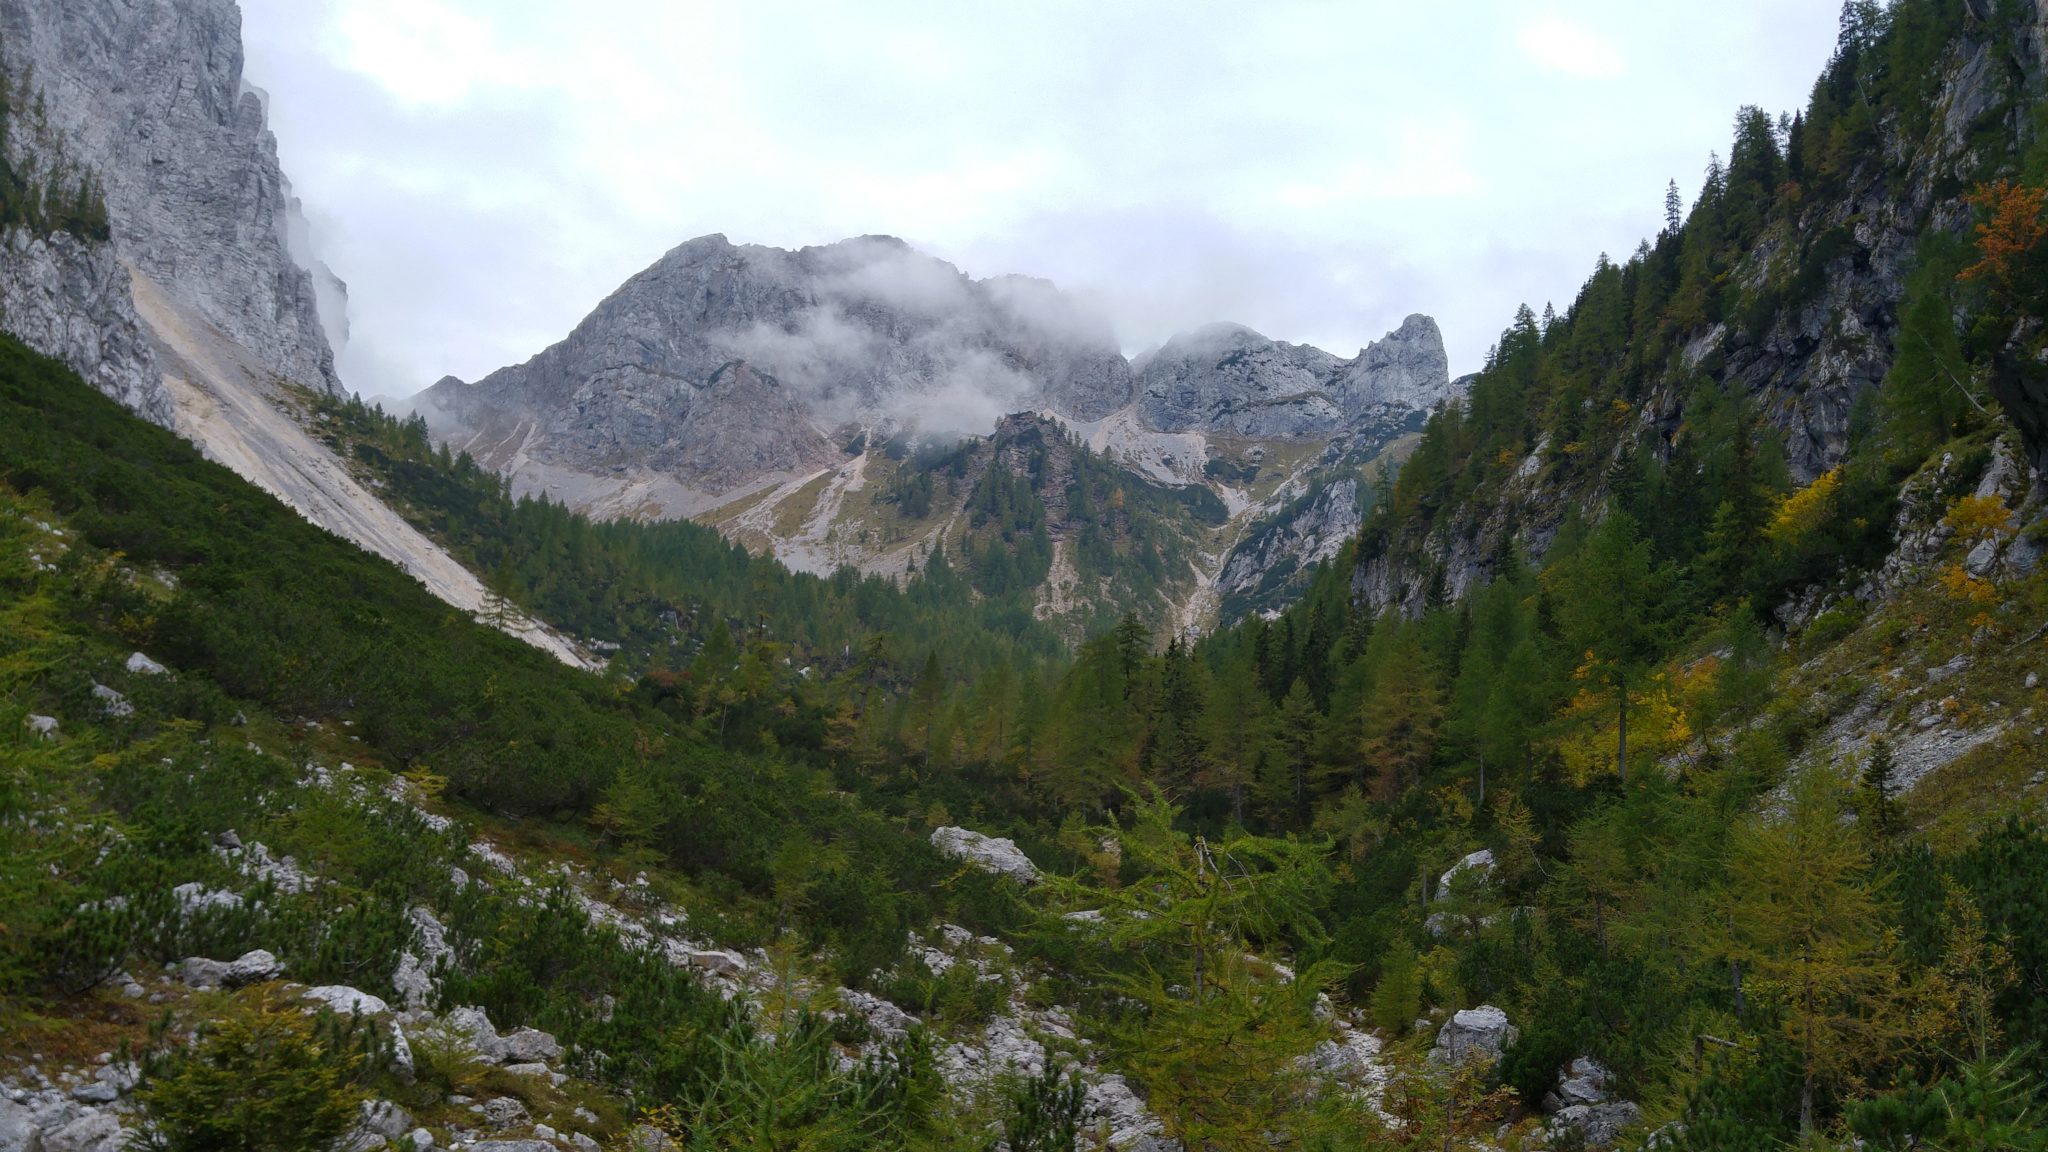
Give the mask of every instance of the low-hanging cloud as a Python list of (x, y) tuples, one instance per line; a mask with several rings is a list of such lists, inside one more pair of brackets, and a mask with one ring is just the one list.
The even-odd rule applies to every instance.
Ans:
[[(1521, 302), (1568, 301), (1602, 250), (1623, 254), (1659, 226), (1666, 180), (1694, 189), (1708, 150), (1724, 150), (1737, 106), (1795, 107), (1834, 44), (1837, 0), (1728, 0), (1706, 21), (1692, 7), (1625, 0), (1477, 0), (1470, 7), (1287, 0), (1196, 16), (1174, 0), (949, 7), (902, 0), (839, 7), (775, 0), (732, 6), (684, 0), (243, 0), (250, 81), (270, 87), (273, 129), (328, 262), (351, 287), (353, 387), (406, 394), (448, 373), (473, 380), (557, 341), (615, 287), (684, 237), (713, 232), (787, 248), (892, 232), (980, 277), (1023, 272), (1100, 299), (1129, 352), (1206, 321), (1235, 319), (1274, 337), (1346, 353), (1416, 310), (1439, 318), (1457, 371), (1472, 370)], [(952, 286), (913, 276), (879, 286), (937, 306)]]

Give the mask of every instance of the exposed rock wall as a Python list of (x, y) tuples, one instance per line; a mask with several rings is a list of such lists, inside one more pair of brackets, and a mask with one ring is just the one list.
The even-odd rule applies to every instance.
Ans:
[(0, 326), (36, 351), (64, 362), (96, 388), (153, 422), (169, 425), (173, 408), (150, 343), (131, 301), (129, 275), (108, 245), (92, 245), (63, 232), (45, 236), (17, 226), (0, 237)]
[[(103, 182), (117, 256), (246, 350), (263, 371), (309, 387), (338, 388), (332, 350), (320, 320), (320, 286), (338, 296), (340, 286), (325, 269), (301, 267), (289, 250), (297, 211), (279, 167), (261, 96), (244, 84), (239, 11), (233, 0), (0, 0), (0, 53), (12, 74), (31, 77), (72, 156)], [(117, 328), (122, 318), (109, 312), (108, 325)]]

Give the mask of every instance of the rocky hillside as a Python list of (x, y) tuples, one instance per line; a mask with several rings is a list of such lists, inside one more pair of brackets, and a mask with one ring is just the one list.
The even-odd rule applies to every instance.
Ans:
[[(1039, 412), (1066, 425), (1096, 453), (1131, 473), (1131, 484), (1205, 489), (1226, 507), (1225, 520), (1196, 533), (1165, 525), (1192, 545), (1138, 607), (1158, 620), (1213, 621), (1220, 570), (1234, 564), (1239, 579), (1284, 586), (1304, 567), (1328, 556), (1326, 539), (1355, 530), (1360, 503), (1342, 500), (1318, 508), (1316, 526), (1267, 532), (1256, 555), (1236, 556), (1236, 542), (1318, 484), (1356, 494), (1362, 469), (1452, 393), (1440, 332), (1419, 315), (1349, 360), (1224, 324), (1178, 338), (1132, 364), (1119, 353), (1108, 321), (1046, 282), (1013, 276), (978, 281), (889, 237), (867, 237), (791, 252), (708, 237), (686, 242), (622, 286), (557, 346), (473, 384), (445, 378), (419, 400), (440, 438), (533, 491), (602, 518), (697, 517), (800, 568), (823, 573), (845, 563), (866, 571), (901, 574), (916, 557), (959, 535), (950, 516), (925, 524), (877, 520), (873, 486), (893, 483), (901, 453), (885, 461), (874, 449), (913, 440), (936, 446), (990, 433), (1004, 413)], [(1046, 589), (1035, 610), (1066, 616), (1066, 594)], [(1083, 608), (1110, 608), (1082, 590)]]
[[(2037, 109), (2048, 84), (2048, 4), (1961, 4), (1937, 18), (1911, 7), (1895, 28), (1873, 13), (1845, 23), (1843, 45), (1801, 116), (1779, 123), (1745, 108), (1725, 167), (1717, 161), (1691, 210), (1621, 264), (1603, 259), (1568, 313), (1546, 327), (1524, 310), (1487, 371), (1474, 379), (1468, 408), (1438, 431), (1441, 448), (1360, 549), (1355, 591), (1370, 604), (1417, 610), (1429, 594), (1457, 596), (1486, 580), (1510, 551), (1539, 560), (1575, 509), (1594, 508), (1653, 468), (1703, 474), (1710, 421), (1755, 418), (1770, 434), (1763, 466), (1803, 485), (1846, 468), (1884, 419), (1900, 415), (1879, 388), (1896, 382), (1936, 443), (1996, 400), (2040, 467), (2048, 394), (2030, 352), (2040, 336), (1963, 273), (1975, 225), (1987, 217), (1972, 188), (2041, 164)], [(1890, 467), (1843, 470), (1877, 489), (1895, 489), (1919, 458), (1898, 446)], [(1717, 513), (1710, 503), (1696, 509), (1702, 529)]]

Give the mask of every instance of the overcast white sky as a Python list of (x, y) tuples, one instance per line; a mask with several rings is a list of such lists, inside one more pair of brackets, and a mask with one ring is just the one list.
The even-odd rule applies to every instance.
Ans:
[(406, 395), (450, 372), (471, 380), (555, 342), (620, 282), (684, 239), (706, 233), (791, 248), (866, 233), (894, 233), (978, 276), (1028, 272), (1100, 298), (1133, 352), (1198, 323), (1224, 318), (1347, 356), (1418, 310), (1442, 323), (1456, 373), (1474, 370), (1519, 303), (1568, 302), (1602, 250), (1621, 257), (1660, 225), (1667, 178), (1694, 195), (1710, 149), (1725, 152), (1736, 107), (1797, 108), (1834, 43), (1836, 0), (1469, 0), (1456, 4), (1384, 0), (1018, 0), (1012, 3), (785, 0), (243, 0), (248, 81), (268, 90), (280, 152), (327, 261), (351, 286), (352, 339), (341, 367), (362, 393)]

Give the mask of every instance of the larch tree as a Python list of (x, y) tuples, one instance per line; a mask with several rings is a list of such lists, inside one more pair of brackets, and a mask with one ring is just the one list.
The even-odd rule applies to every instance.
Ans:
[(1895, 920), (1881, 878), (1874, 873), (1866, 842), (1846, 819), (1848, 788), (1834, 772), (1816, 767), (1794, 781), (1784, 814), (1764, 813), (1736, 830), (1731, 846), (1724, 952), (1750, 974), (1750, 990), (1775, 1001), (1783, 1034), (1798, 1054), (1801, 1069), (1800, 1124), (1803, 1134), (1816, 1131), (1815, 1101), (1822, 1090), (1856, 1085), (1859, 1068), (1902, 1038), (1898, 1003), (1900, 974), (1892, 943), (1883, 926)]

